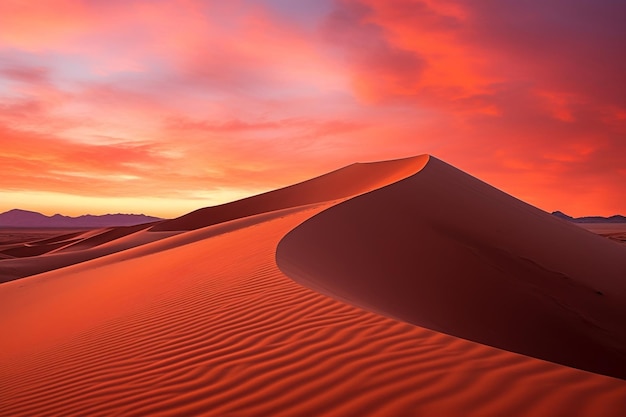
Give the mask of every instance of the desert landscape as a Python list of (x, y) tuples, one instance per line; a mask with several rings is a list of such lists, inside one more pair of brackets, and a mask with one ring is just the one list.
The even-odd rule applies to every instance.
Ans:
[[(73, 232), (28, 243), (4, 243), (0, 265), (0, 325), (5, 336), (1, 348), (1, 414), (9, 416), (108, 415), (324, 415), (621, 416), (626, 408), (626, 246), (532, 207), (429, 155), (405, 159), (352, 165), (299, 184), (219, 206), (201, 209), (179, 218), (136, 226)], [(15, 251), (21, 244), (25, 251), (38, 247), (36, 254)]]
[(525, 1), (405, 0), (123, 0), (0, 1), (0, 417), (130, 416), (289, 417), (621, 417), (626, 416), (626, 47), (626, 2), (610, 0)]

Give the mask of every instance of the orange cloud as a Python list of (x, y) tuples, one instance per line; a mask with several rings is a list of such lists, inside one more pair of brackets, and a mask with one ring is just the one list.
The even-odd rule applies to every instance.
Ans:
[(68, 0), (30, 3), (6, 2), (0, 3), (0, 156), (6, 174), (0, 192), (55, 192), (95, 199), (97, 192), (110, 197), (138, 196), (177, 199), (182, 207), (219, 201), (206, 195), (228, 198), (288, 184), (358, 160), (375, 160), (430, 152), (548, 211), (559, 209), (574, 215), (626, 213), (621, 197), (626, 191), (625, 165), (626, 103), (624, 40), (623, 5), (608, 0), (556, 2), (502, 0), (498, 2), (447, 0), (336, 0), (203, 2), (194, 0), (109, 2)]
[[(413, 109), (418, 114), (428, 110), (446, 123), (439, 137), (433, 136), (431, 140), (445, 142), (438, 148), (438, 155), (457, 164), (516, 195), (549, 210), (563, 209), (582, 215), (584, 209), (607, 214), (625, 210), (618, 196), (626, 191), (626, 182), (621, 168), (626, 162), (623, 134), (626, 125), (615, 116), (615, 108), (624, 109), (626, 92), (622, 78), (626, 68), (624, 55), (618, 52), (624, 47), (625, 29), (617, 17), (625, 8), (609, 1), (591, 7), (589, 1), (577, 0), (570, 4), (559, 3), (502, 1), (496, 5), (486, 2), (345, 0), (336, 2), (336, 10), (328, 19), (327, 29), (340, 39), (346, 33), (352, 36), (342, 43), (356, 87), (355, 92), (365, 103), (376, 103), (382, 113), (391, 103)], [(379, 51), (382, 44), (384, 49), (420, 59), (406, 65)], [(407, 122), (403, 137), (414, 137), (420, 133), (419, 123)], [(355, 58), (368, 53), (377, 64), (372, 66)]]

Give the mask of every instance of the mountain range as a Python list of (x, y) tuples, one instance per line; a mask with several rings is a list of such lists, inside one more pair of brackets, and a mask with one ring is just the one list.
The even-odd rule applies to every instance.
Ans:
[(560, 211), (551, 212), (553, 216), (576, 223), (626, 223), (626, 217), (621, 215), (614, 215), (609, 217), (593, 216), (580, 217), (576, 218), (570, 216)]
[[(142, 214), (127, 214), (83, 215), (74, 217), (57, 214), (51, 216), (47, 216), (38, 212), (17, 209), (13, 209), (0, 214), (0, 227), (27, 228), (92, 228), (126, 226), (130, 226), (163, 220), (162, 218), (155, 217)], [(575, 217), (570, 216), (560, 211), (551, 212), (553, 216), (576, 223), (626, 223), (626, 216), (620, 215), (615, 215), (608, 217), (595, 216)]]
[(129, 226), (158, 221), (163, 219), (156, 217), (148, 216), (141, 214), (119, 214), (93, 215), (84, 215), (76, 217), (65, 216), (60, 214), (49, 216), (36, 212), (18, 209), (14, 209), (0, 214), (0, 227), (29, 228), (93, 228), (123, 226)]

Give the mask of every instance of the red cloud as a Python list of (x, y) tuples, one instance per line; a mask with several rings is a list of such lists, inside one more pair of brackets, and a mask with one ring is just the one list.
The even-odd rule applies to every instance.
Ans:
[(5, 2), (0, 5), (0, 81), (4, 94), (0, 96), (1, 156), (6, 175), (3, 189), (43, 189), (82, 194), (101, 192), (107, 195), (180, 195), (223, 187), (258, 190), (284, 185), (359, 160), (383, 159), (430, 152), (544, 209), (569, 211), (572, 215), (607, 214), (625, 210), (620, 197), (625, 194), (626, 74), (624, 8), (620, 2), (580, 0), (563, 1), (357, 0), (338, 0), (325, 18), (294, 10), (280, 14), (263, 2), (141, 1), (107, 2), (69, 0), (56, 2)]
[[(422, 1), (340, 0), (325, 26), (341, 40), (342, 33), (350, 35), (340, 44), (353, 63), (350, 67), (358, 96), (369, 104), (374, 99), (414, 109), (416, 115), (429, 111), (428, 117), (448, 121), (431, 140), (440, 143), (436, 154), (545, 209), (568, 209), (575, 214), (598, 212), (609, 214), (624, 208), (618, 196), (626, 193), (626, 181), (622, 168), (626, 164), (625, 123), (620, 116), (626, 108), (626, 84), (622, 81), (626, 68), (626, 57), (620, 51), (626, 47), (626, 28), (621, 20), (626, 8), (614, 2), (591, 2), (584, 0), (569, 2), (519, 2), (506, 0), (501, 2)], [(416, 152), (424, 143), (409, 138), (420, 136), (419, 123), (406, 120), (405, 131), (395, 130), (407, 141), (414, 141)], [(388, 51), (400, 51), (407, 56), (419, 57), (419, 62), (398, 63), (395, 57), (378, 52), (381, 44)], [(372, 66), (358, 59), (363, 54), (377, 63)]]
[(325, 35), (329, 41), (342, 47), (346, 51), (345, 62), (355, 72), (354, 85), (357, 93), (369, 100), (376, 101), (393, 96), (402, 96), (414, 90), (419, 83), (426, 64), (424, 60), (418, 52), (393, 45), (387, 38), (386, 34), (382, 27), (371, 22), (375, 10), (362, 3), (346, 1), (342, 1), (339, 6), (328, 18), (324, 26)]

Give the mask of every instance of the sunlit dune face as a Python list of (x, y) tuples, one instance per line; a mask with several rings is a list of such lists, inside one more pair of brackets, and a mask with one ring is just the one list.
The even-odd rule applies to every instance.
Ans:
[(339, 0), (284, 2), (275, 0), (227, 2), (176, 1), (68, 2), (5, 2), (0, 5), (0, 149), (3, 171), (1, 210), (18, 207), (79, 214), (85, 210), (104, 213), (103, 198), (126, 205), (115, 211), (142, 211), (166, 217), (296, 182), (356, 161), (381, 160), (425, 153), (433, 154), (545, 210), (562, 210), (574, 215), (596, 214), (609, 215), (624, 211), (625, 173), (626, 93), (622, 77), (626, 70), (625, 46), (624, 5), (606, 0), (561, 2), (502, 2)]

